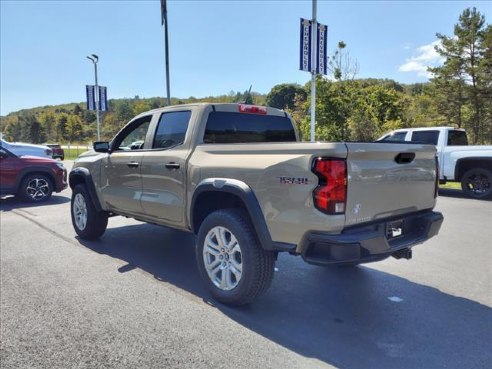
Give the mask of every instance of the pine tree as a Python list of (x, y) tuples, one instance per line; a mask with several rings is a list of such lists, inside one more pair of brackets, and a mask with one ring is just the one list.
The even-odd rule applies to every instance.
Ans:
[[(486, 97), (483, 92), (483, 80), (484, 56), (490, 54), (490, 45), (487, 46), (486, 37), (485, 18), (476, 8), (468, 9), (463, 10), (454, 29), (454, 36), (450, 37), (438, 33), (437, 36), (442, 44), (436, 47), (436, 51), (445, 58), (443, 66), (428, 69), (434, 74), (433, 82), (438, 93), (437, 98), (441, 112), (447, 115), (450, 122), (455, 123), (459, 126), (464, 126), (471, 129), (472, 143), (484, 140), (486, 114), (485, 114)], [(471, 112), (468, 117), (464, 117), (462, 112), (468, 108)]]

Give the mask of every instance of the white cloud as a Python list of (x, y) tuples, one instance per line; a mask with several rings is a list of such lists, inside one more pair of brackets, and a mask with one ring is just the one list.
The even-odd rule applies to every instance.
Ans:
[(432, 74), (426, 70), (429, 67), (433, 67), (441, 64), (444, 60), (435, 50), (435, 46), (439, 45), (440, 41), (437, 40), (429, 44), (418, 47), (416, 51), (416, 55), (406, 60), (404, 64), (400, 65), (398, 69), (401, 72), (415, 72), (417, 76), (422, 77), (431, 78)]

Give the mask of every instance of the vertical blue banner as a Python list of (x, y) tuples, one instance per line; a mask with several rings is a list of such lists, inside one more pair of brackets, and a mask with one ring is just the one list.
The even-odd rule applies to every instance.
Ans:
[(95, 86), (93, 85), (86, 85), (86, 106), (87, 110), (96, 110), (95, 93)]
[(301, 18), (300, 21), (300, 71), (306, 71), (311, 72), (311, 67), (312, 63), (311, 59), (312, 37), (312, 22), (313, 21)]
[(327, 34), (328, 28), (326, 25), (318, 24), (317, 29), (317, 48), (316, 69), (316, 73), (326, 75), (327, 73)]
[(107, 87), (103, 86), (98, 86), (99, 88), (99, 110), (102, 111), (106, 111), (108, 110), (107, 97)]

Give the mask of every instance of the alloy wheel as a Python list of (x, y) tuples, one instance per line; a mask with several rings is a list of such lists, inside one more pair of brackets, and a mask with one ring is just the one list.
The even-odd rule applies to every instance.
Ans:
[(207, 234), (205, 238), (203, 250), (203, 257), (205, 268), (210, 279), (216, 287), (226, 291), (234, 289), (238, 284), (241, 279), (243, 269), (241, 248), (234, 234), (227, 228), (220, 226), (214, 226)]
[(77, 193), (74, 198), (72, 212), (73, 210), (74, 220), (76, 225), (80, 230), (84, 230), (87, 224), (87, 207), (85, 198), (79, 193)]

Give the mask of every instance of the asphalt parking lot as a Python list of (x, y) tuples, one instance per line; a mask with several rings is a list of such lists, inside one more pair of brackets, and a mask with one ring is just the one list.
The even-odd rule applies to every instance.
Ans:
[(93, 242), (82, 241), (75, 237), (70, 218), (70, 189), (41, 205), (23, 203), (11, 197), (0, 200), (0, 309), (1, 368), (327, 368), (492, 368), (490, 345), (492, 341), (492, 202), (461, 198), (460, 192), (446, 191), (439, 197), (437, 209), (443, 212), (445, 220), (439, 236), (415, 248), (412, 261), (389, 259), (382, 262), (354, 268), (325, 268), (307, 265), (299, 257), (280, 255), (273, 284), (268, 293), (252, 305), (241, 308), (230, 308), (214, 302), (203, 287), (196, 269), (191, 235), (119, 217), (111, 218), (107, 232), (101, 240)]

